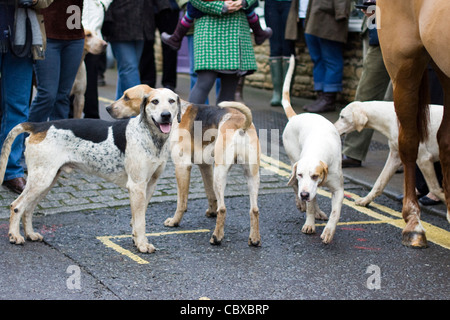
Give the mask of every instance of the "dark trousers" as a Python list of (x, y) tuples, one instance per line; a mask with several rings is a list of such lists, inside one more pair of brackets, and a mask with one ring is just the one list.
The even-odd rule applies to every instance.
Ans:
[[(162, 72), (162, 78), (161, 83), (163, 87), (175, 90), (177, 83), (177, 63), (178, 53), (165, 44), (162, 43), (162, 53), (163, 57)], [(154, 41), (145, 41), (143, 52), (140, 62), (139, 71), (140, 71), (141, 83), (146, 84), (154, 88), (156, 87), (156, 70), (154, 50)], [(174, 10), (166, 9), (156, 14), (155, 19), (156, 26), (160, 33), (165, 32), (172, 34), (177, 26), (179, 19), (179, 10)]]

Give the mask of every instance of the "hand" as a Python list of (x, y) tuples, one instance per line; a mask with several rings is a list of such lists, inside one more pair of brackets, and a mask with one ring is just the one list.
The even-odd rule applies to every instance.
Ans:
[(232, 13), (237, 11), (241, 9), (242, 7), (242, 0), (226, 0), (224, 2), (227, 7), (229, 13)]

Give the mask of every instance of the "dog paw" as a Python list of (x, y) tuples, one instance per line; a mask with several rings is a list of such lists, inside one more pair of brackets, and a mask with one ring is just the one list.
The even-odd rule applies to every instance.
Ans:
[(139, 251), (139, 252), (144, 253), (152, 253), (156, 251), (156, 248), (151, 244), (147, 243), (144, 243), (136, 245)]
[(332, 240), (334, 236), (335, 232), (335, 229), (333, 229), (325, 227), (321, 235), (322, 242), (325, 244), (329, 244)]
[(259, 238), (257, 239), (253, 239), (249, 238), (248, 241), (248, 245), (251, 246), (259, 247), (261, 246), (261, 242)]
[(316, 212), (315, 210), (315, 219), (322, 220), (328, 220), (328, 216), (322, 211), (321, 210), (317, 210)]
[(311, 225), (305, 224), (302, 228), (302, 230), (301, 231), (306, 234), (314, 234), (315, 232), (315, 225)]
[(212, 235), (212, 237), (210, 239), (210, 244), (213, 245), (220, 245), (222, 241), (222, 238), (219, 239), (216, 235)]
[(355, 200), (355, 204), (359, 206), (364, 206), (364, 207), (368, 205), (371, 201), (371, 200), (366, 197), (362, 198), (359, 198)]
[(33, 241), (43, 241), (43, 236), (40, 234), (36, 232), (32, 232), (34, 233), (27, 234), (26, 237), (28, 240)]
[(205, 213), (206, 216), (209, 217), (217, 217), (217, 210), (213, 210), (209, 208), (208, 208)]
[(179, 222), (172, 218), (167, 218), (164, 223), (165, 226), (168, 227), (177, 227), (179, 226)]
[(15, 235), (11, 233), (9, 235), (9, 242), (13, 244), (17, 244), (18, 245), (26, 243), (24, 237), (19, 234), (17, 235)]

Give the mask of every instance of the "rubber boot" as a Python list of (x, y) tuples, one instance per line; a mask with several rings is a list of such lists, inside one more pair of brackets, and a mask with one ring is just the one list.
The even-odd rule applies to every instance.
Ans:
[(183, 37), (185, 36), (189, 29), (189, 28), (184, 26), (181, 22), (181, 20), (180, 20), (177, 25), (175, 30), (173, 34), (171, 35), (165, 32), (161, 33), (161, 40), (162, 42), (170, 47), (175, 50), (179, 50), (180, 49)]
[(282, 59), (283, 58), (280, 57), (276, 58), (270, 58), (270, 67), (273, 86), (273, 95), (271, 101), (271, 106), (281, 106), (282, 91), (283, 81), (283, 72)]
[(249, 23), (249, 25), (253, 32), (256, 46), (257, 45), (261, 45), (265, 40), (270, 38), (272, 36), (273, 32), (271, 28), (267, 26), (265, 30), (262, 29), (258, 18), (255, 22), (251, 23)]

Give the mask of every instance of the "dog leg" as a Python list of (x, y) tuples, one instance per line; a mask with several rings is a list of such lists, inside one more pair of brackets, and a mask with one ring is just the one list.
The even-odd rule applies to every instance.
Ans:
[(208, 201), (208, 208), (206, 211), (206, 216), (209, 217), (215, 217), (217, 214), (217, 201), (216, 196), (214, 192), (213, 173), (213, 169), (212, 165), (202, 164), (203, 165), (199, 165), (199, 167), (202, 177), (204, 185), (205, 191)]
[(176, 164), (175, 168), (175, 172), (177, 183), (177, 208), (174, 216), (165, 220), (164, 225), (168, 227), (177, 227), (179, 224), (184, 214), (187, 209), (187, 205), (189, 190), (190, 178), (192, 165)]
[(249, 245), (257, 246), (261, 246), (261, 240), (259, 228), (259, 209), (257, 203), (258, 194), (260, 182), (259, 169), (259, 164), (250, 165), (245, 168), (245, 174), (247, 178), (248, 187), (250, 200), (250, 233), (248, 241)]
[(227, 176), (229, 169), (232, 166), (228, 164), (223, 164), (219, 165), (217, 163), (214, 172), (214, 189), (218, 203), (218, 209), (217, 213), (216, 226), (212, 236), (209, 242), (214, 245), (220, 245), (224, 235), (224, 227), (226, 215), (226, 209), (224, 200), (225, 196), (224, 196), (227, 180)]
[(307, 201), (306, 217), (306, 221), (304, 225), (303, 226), (301, 231), (306, 234), (314, 234), (315, 232), (315, 216), (316, 198), (314, 197), (313, 199), (308, 202)]
[(342, 188), (332, 191), (332, 211), (330, 215), (329, 220), (326, 225), (321, 235), (321, 240), (322, 238), (323, 243), (327, 244), (331, 242), (334, 236), (339, 219), (344, 196), (344, 192)]
[(422, 173), (428, 187), (429, 191), (430, 192), (437, 196), (439, 199), (445, 203), (445, 196), (443, 190), (440, 186), (436, 176), (436, 172), (435, 171), (433, 162), (429, 159), (419, 159), (418, 157), (417, 164)]
[(82, 117), (83, 112), (85, 103), (85, 98), (84, 94), (76, 94), (74, 95), (73, 106), (73, 118), (77, 119), (81, 119)]
[(19, 244), (23, 244), (25, 241), (24, 237), (20, 234), (19, 227), (21, 218), (23, 223), (26, 238), (32, 241), (42, 241), (43, 237), (38, 233), (34, 231), (32, 224), (32, 217), (35, 207), (39, 202), (48, 192), (56, 181), (59, 175), (55, 170), (42, 170), (43, 173), (40, 172), (36, 173), (34, 171), (30, 170), (27, 183), (25, 188), (21, 195), (11, 204), (10, 226), (9, 233), (9, 239), (11, 243)]
[(390, 149), (389, 155), (382, 171), (376, 181), (371, 191), (365, 197), (357, 199), (355, 202), (356, 205), (361, 206), (366, 206), (382, 193), (387, 184), (395, 173), (395, 171), (400, 167), (401, 163), (400, 157), (397, 151)]
[(147, 182), (135, 182), (130, 179), (127, 184), (127, 187), (129, 191), (132, 217), (132, 235), (134, 243), (140, 252), (145, 253), (151, 253), (155, 251), (155, 247), (151, 244), (148, 243), (148, 239), (145, 235), (145, 227), (146, 223), (145, 219), (145, 215), (148, 204), (148, 199)]

